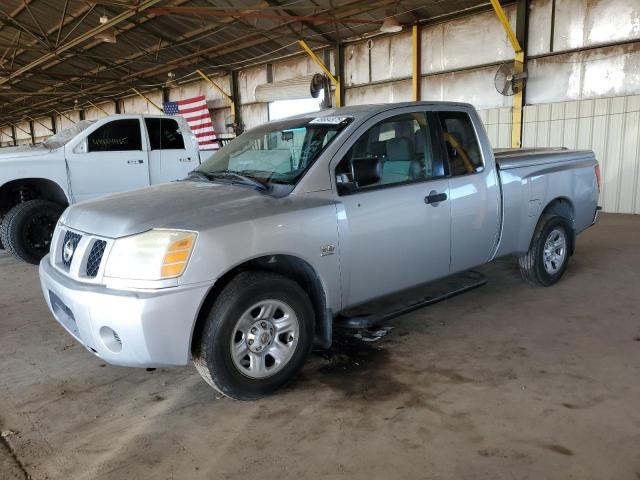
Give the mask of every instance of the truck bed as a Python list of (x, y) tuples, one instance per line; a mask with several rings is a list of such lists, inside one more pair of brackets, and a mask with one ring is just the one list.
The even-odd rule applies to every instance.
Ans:
[(528, 149), (495, 149), (494, 154), (497, 166), (501, 170), (542, 165), (553, 163), (566, 162), (570, 162), (578, 160), (590, 160), (595, 159), (594, 152), (587, 150), (573, 150), (565, 148), (532, 148)]
[(564, 148), (537, 148), (533, 149), (495, 149), (494, 154), (502, 189), (502, 225), (500, 239), (495, 257), (513, 254), (520, 255), (527, 251), (537, 222), (541, 214), (551, 207), (551, 212), (572, 218), (574, 231), (576, 235), (593, 224), (598, 202), (598, 193), (594, 168), (597, 164), (594, 153), (587, 150), (572, 150)]

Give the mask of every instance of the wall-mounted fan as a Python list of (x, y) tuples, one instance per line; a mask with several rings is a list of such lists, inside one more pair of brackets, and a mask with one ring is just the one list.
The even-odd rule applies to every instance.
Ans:
[(310, 93), (313, 98), (318, 98), (322, 90), (324, 90), (324, 96), (323, 100), (320, 105), (321, 109), (331, 108), (331, 83), (328, 77), (319, 73), (313, 75), (310, 86)]
[(502, 95), (507, 96), (511, 96), (523, 90), (527, 74), (526, 72), (515, 73), (515, 66), (513, 62), (502, 64), (497, 71), (494, 78), (494, 84), (497, 91)]

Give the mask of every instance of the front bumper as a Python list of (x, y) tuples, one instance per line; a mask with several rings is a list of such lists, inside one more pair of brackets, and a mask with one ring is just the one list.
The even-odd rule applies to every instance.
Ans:
[(39, 269), (41, 286), (47, 303), (56, 320), (77, 340), (90, 351), (111, 364), (138, 367), (182, 366), (188, 364), (191, 354), (191, 338), (197, 315), (210, 287), (202, 284), (167, 288), (151, 291), (127, 291), (110, 289), (100, 285), (85, 284), (69, 278), (53, 268), (48, 255), (41, 261)]

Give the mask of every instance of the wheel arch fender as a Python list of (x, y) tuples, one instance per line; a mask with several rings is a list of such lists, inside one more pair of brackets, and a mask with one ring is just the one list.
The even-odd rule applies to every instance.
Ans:
[(192, 328), (190, 343), (192, 350), (195, 342), (199, 338), (207, 313), (224, 288), (241, 272), (250, 271), (265, 271), (279, 274), (295, 281), (309, 295), (315, 315), (315, 336), (314, 343), (324, 348), (329, 348), (331, 344), (332, 333), (333, 313), (327, 306), (327, 300), (326, 287), (316, 269), (308, 262), (298, 256), (287, 254), (268, 254), (254, 257), (232, 267), (218, 277), (209, 290), (199, 309), (196, 319)]
[(569, 232), (569, 254), (573, 255), (575, 248), (576, 233), (575, 218), (575, 208), (572, 201), (569, 198), (560, 196), (555, 198), (549, 202), (547, 204), (542, 211), (536, 225), (544, 215), (556, 215), (565, 219), (570, 230)]
[(20, 200), (21, 191), (30, 196), (27, 200), (40, 199), (47, 200), (58, 204), (62, 206), (67, 207), (70, 203), (69, 199), (65, 190), (62, 186), (55, 181), (47, 178), (29, 177), (31, 178), (19, 178), (8, 181), (0, 187), (0, 212), (5, 212), (23, 200)]

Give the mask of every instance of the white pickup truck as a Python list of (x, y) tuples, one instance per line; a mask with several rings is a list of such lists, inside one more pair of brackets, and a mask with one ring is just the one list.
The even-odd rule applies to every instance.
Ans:
[(112, 115), (99, 120), (84, 120), (36, 145), (0, 149), (0, 248), (4, 247), (19, 259), (36, 264), (48, 253), (52, 234), (58, 219), (65, 208), (71, 204), (112, 193), (127, 191), (183, 178), (211, 155), (211, 151), (199, 151), (197, 141), (183, 117), (148, 115)]

